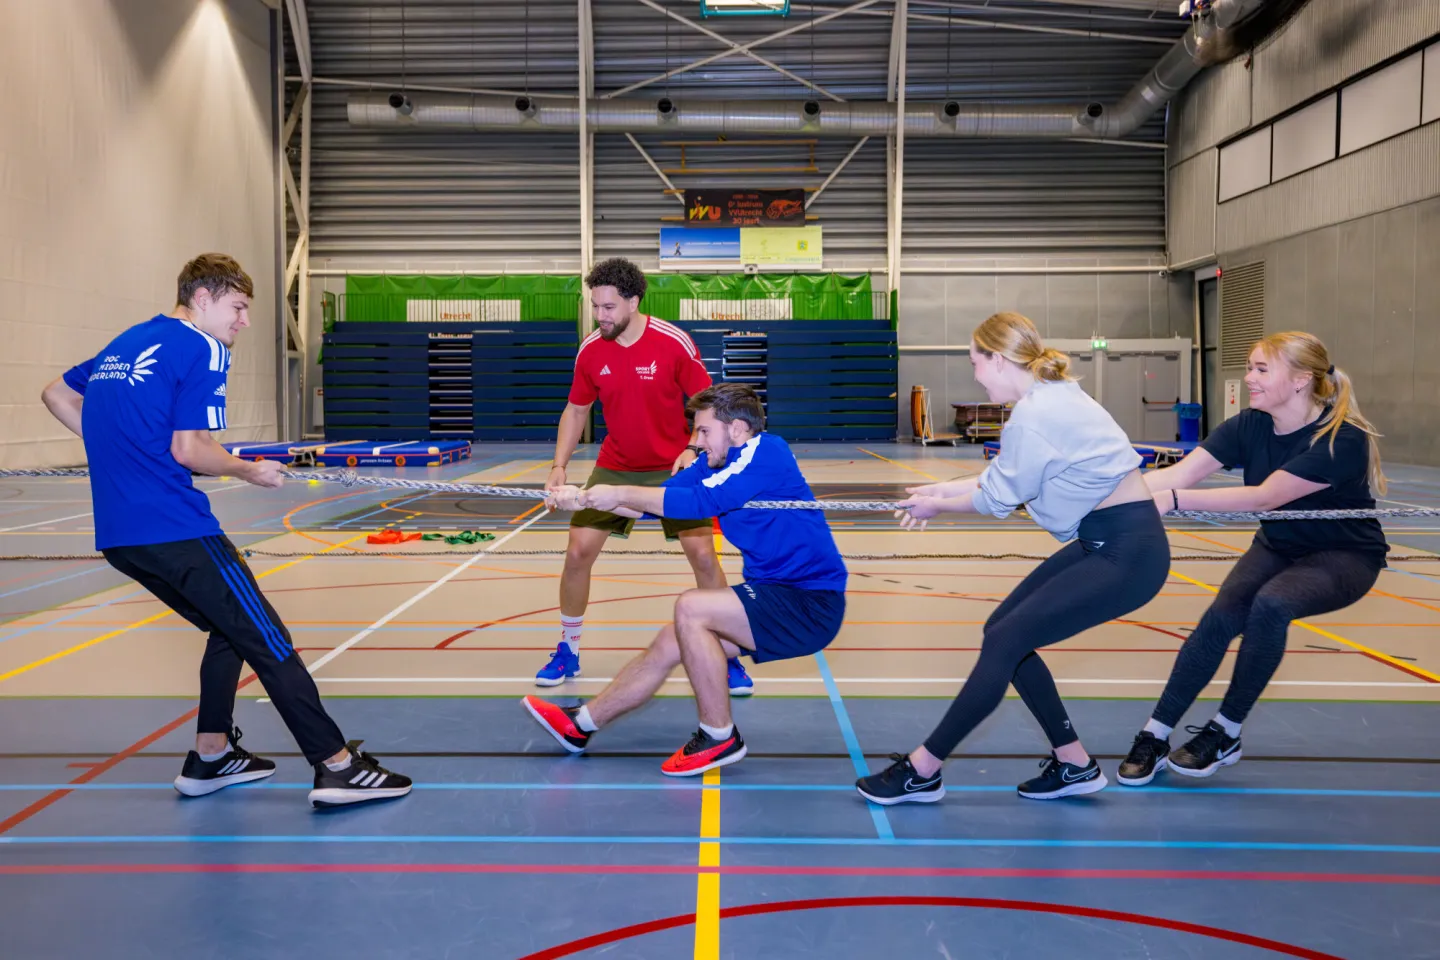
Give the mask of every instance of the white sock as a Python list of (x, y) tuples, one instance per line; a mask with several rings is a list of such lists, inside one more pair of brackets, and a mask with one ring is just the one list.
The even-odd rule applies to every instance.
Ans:
[(1233, 739), (1239, 737), (1241, 732), (1242, 724), (1231, 720), (1222, 713), (1217, 713), (1214, 718), (1214, 722), (1223, 728), (1228, 736)]
[(588, 705), (581, 706), (575, 717), (577, 727), (583, 732), (594, 732), (598, 730), (598, 726), (593, 720), (588, 709)]
[(209, 762), (214, 762), (226, 756), (229, 752), (228, 747), (227, 749), (215, 754), (199, 754), (202, 761)]
[(329, 761), (325, 761), (325, 766), (332, 772), (338, 772), (347, 768), (351, 765), (353, 758), (348, 753), (346, 759), (337, 763), (333, 763)]
[(1163, 724), (1152, 718), (1144, 726), (1143, 731), (1149, 732), (1159, 739), (1163, 740), (1167, 740), (1174, 727)]
[(578, 617), (570, 617), (561, 615), (562, 641), (568, 648), (571, 654), (578, 654), (584, 618), (583, 615)]
[(723, 740), (729, 738), (734, 730), (734, 722), (722, 728), (718, 727), (711, 727), (701, 723), (699, 725), (701, 730), (714, 740)]

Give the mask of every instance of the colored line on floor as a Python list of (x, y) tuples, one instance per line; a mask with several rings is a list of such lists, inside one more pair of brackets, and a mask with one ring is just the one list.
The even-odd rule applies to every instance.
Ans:
[[(694, 917), (694, 960), (720, 960), (720, 874), (711, 870), (701, 870), (696, 877), (696, 907)], [(720, 768), (703, 773), (701, 798), (700, 836), (698, 868), (718, 868), (721, 864), (721, 848), (719, 843), (702, 841), (721, 837), (721, 814)]]
[(933, 482), (940, 482), (939, 478), (927, 472), (909, 466), (901, 462), (890, 459), (865, 448), (857, 447), (857, 449), (871, 457), (923, 477)]
[[(887, 840), (870, 837), (809, 837), (723, 836), (713, 842), (729, 846), (907, 847), (1024, 849), (1033, 848), (1261, 851), (1292, 853), (1366, 853), (1440, 855), (1440, 846), (1396, 844), (1196, 840), (1184, 841), (1013, 838), (898, 838)], [(588, 845), (696, 845), (696, 836), (533, 835), (401, 835), (223, 835), (179, 834), (175, 835), (84, 835), (0, 836), (0, 845), (78, 845), (265, 844), (363, 844)]]
[[(1337, 956), (1266, 938), (1215, 927), (1127, 912), (1038, 901), (964, 897), (922, 896), (877, 896), (814, 899), (761, 903), (727, 908), (720, 913), (723, 919), (823, 909), (853, 909), (859, 907), (943, 906), (1018, 911), (1108, 921), (1161, 929), (1241, 944), (1304, 960), (1344, 960)], [(632, 925), (583, 938), (527, 955), (519, 960), (554, 960), (651, 933), (685, 926), (694, 921), (687, 914)]]
[[(318, 683), (371, 684), (456, 684), (496, 683), (501, 684), (534, 684), (534, 676), (504, 677), (328, 677), (316, 678)], [(1412, 681), (1272, 680), (1268, 686), (1293, 687), (1398, 688), (1430, 689), (1434, 684), (1428, 682)], [(874, 684), (940, 685), (955, 686), (965, 683), (967, 677), (835, 677), (835, 683)], [(1055, 678), (1055, 683), (1083, 685), (1163, 686), (1168, 678)], [(756, 684), (824, 684), (822, 677), (755, 677)], [(581, 676), (567, 679), (566, 684), (602, 684), (612, 682), (614, 677)], [(689, 681), (682, 677), (670, 677), (666, 683), (685, 684)], [(1228, 684), (1229, 680), (1212, 680), (1209, 685)]]
[[(1408, 664), (1382, 652), (1348, 639), (1302, 620), (1294, 620), (1294, 624), (1316, 634), (1349, 647), (1376, 661), (1383, 663), (1409, 675), (1420, 678), (1432, 684), (1440, 684), (1440, 676), (1422, 668)], [(1201, 587), (1215, 594), (1219, 594), (1219, 588), (1172, 570), (1172, 575), (1194, 585)]]
[[(828, 665), (824, 650), (813, 655), (823, 682), (857, 778), (868, 776), (870, 771), (837, 685)], [(878, 837), (885, 839), (893, 839), (894, 833), (887, 814), (882, 806), (866, 802)]]

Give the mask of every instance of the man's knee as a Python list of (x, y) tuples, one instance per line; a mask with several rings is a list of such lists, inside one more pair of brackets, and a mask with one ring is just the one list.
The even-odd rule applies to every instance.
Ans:
[(604, 545), (604, 539), (592, 537), (582, 534), (578, 535), (572, 531), (567, 547), (564, 561), (564, 565), (567, 570), (587, 570), (593, 565)]
[(677, 598), (674, 610), (674, 617), (677, 628), (694, 625), (703, 625), (705, 618), (705, 596), (703, 591), (696, 589), (692, 589), (684, 592)]

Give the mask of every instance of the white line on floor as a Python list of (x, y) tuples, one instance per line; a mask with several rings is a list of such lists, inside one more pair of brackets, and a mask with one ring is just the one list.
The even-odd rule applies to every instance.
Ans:
[[(36, 527), (55, 525), (63, 522), (92, 516), (92, 512), (87, 512), (66, 517), (45, 519), (33, 523), (5, 528), (0, 528), (0, 533), (7, 533), (29, 529)], [(217, 493), (249, 485), (243, 482), (205, 492), (212, 493)]]
[[(534, 684), (534, 676), (517, 677), (392, 677), (388, 678), (334, 677), (316, 678), (318, 683), (518, 683)], [(1372, 688), (1416, 687), (1440, 689), (1440, 685), (1419, 681), (1408, 682), (1396, 681), (1390, 682), (1273, 680), (1269, 686)], [(925, 678), (835, 677), (835, 683), (876, 684), (884, 683), (961, 685), (967, 678), (929, 677)], [(1057, 683), (1100, 685), (1165, 685), (1167, 679), (1054, 678)], [(823, 684), (823, 679), (816, 677), (774, 678), (755, 677), (755, 682), (761, 684)], [(576, 677), (566, 683), (610, 683), (613, 677)], [(684, 677), (667, 678), (668, 683), (688, 683)], [(1229, 680), (1211, 680), (1210, 684), (1228, 684)]]

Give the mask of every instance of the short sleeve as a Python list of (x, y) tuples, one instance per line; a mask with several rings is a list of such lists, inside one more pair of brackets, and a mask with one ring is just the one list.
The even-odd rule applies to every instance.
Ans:
[(1238, 415), (1223, 421), (1199, 446), (1222, 464), (1226, 470), (1244, 466), (1245, 436), (1243, 422), (1249, 416), (1246, 411)]
[(187, 366), (182, 363), (177, 381), (174, 406), (172, 416), (174, 430), (222, 430), (226, 428), (226, 402), (229, 359), (228, 351), (198, 350)]
[(82, 396), (86, 393), (86, 388), (94, 366), (95, 360), (91, 358), (69, 369), (62, 377), (63, 382), (74, 391)]
[(1328, 437), (1322, 435), (1300, 453), (1285, 463), (1280, 469), (1304, 480), (1335, 486), (1351, 482), (1365, 475), (1369, 461), (1368, 439), (1362, 430), (1345, 423), (1336, 435), (1333, 451)]
[(677, 374), (678, 383), (686, 397), (692, 397), (711, 386), (712, 380), (697, 352), (692, 354), (687, 350), (680, 359)]
[(568, 402), (577, 406), (587, 406), (593, 404), (598, 398), (598, 393), (592, 380), (587, 373), (583, 358), (583, 346), (582, 354), (577, 356), (572, 382), (568, 398)]

